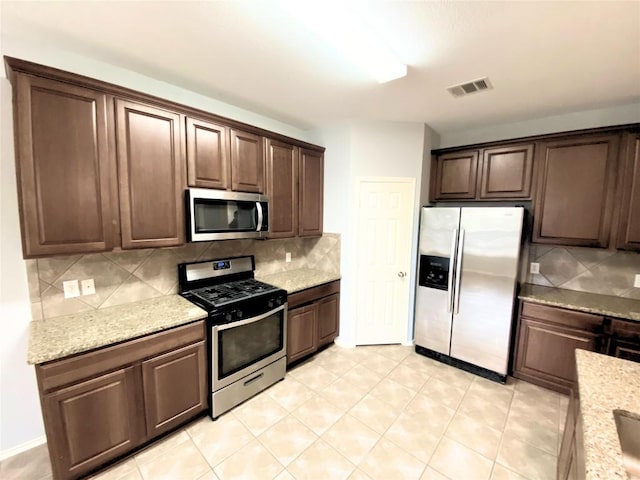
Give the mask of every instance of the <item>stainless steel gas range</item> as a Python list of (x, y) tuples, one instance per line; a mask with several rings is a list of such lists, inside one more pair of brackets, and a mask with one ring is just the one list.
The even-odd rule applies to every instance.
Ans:
[(231, 258), (180, 264), (178, 268), (180, 295), (208, 311), (208, 350), (210, 370), (209, 384), (211, 395), (209, 413), (213, 419), (271, 385), (284, 378), (286, 369), (286, 349), (287, 295), (286, 291), (254, 279), (255, 261), (253, 256)]

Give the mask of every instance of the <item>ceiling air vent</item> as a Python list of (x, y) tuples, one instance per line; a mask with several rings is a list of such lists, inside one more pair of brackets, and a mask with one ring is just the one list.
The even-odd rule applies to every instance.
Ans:
[(488, 78), (486, 77), (479, 79), (475, 80), (461, 84), (452, 86), (446, 89), (456, 98), (460, 97), (477, 92), (489, 89), (492, 89), (492, 85), (490, 83)]

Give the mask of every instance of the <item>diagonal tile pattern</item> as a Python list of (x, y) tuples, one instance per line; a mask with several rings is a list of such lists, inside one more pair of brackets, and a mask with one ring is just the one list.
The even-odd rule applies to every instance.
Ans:
[[(54, 257), (26, 261), (27, 275), (33, 320), (38, 320), (114, 306), (176, 293), (178, 288), (177, 267), (179, 263), (243, 255), (256, 255), (256, 273), (265, 274), (302, 268), (312, 268), (338, 274), (340, 270), (340, 235), (327, 233), (319, 238), (302, 238), (260, 241), (256, 240), (238, 240), (188, 243), (181, 247), (149, 249)], [(68, 280), (85, 280), (93, 277), (96, 289), (96, 294), (68, 299), (64, 299), (62, 282)], [(326, 369), (339, 375), (345, 373), (355, 362), (327, 357)], [(284, 261), (285, 252), (291, 252), (293, 261), (288, 263)]]
[[(213, 422), (207, 417), (198, 419), (159, 442), (118, 463), (93, 477), (102, 480), (153, 480), (160, 479), (209, 480), (372, 479), (469, 480), (551, 480), (555, 478), (558, 444), (561, 437), (568, 404), (567, 397), (511, 378), (507, 385), (500, 385), (428, 359), (403, 346), (377, 346), (346, 349), (334, 345), (290, 371), (284, 380)], [(28, 480), (47, 480), (52, 477), (45, 446), (3, 461), (0, 465), (0, 478)], [(338, 360), (344, 361), (350, 367), (341, 373), (338, 368), (328, 368)]]

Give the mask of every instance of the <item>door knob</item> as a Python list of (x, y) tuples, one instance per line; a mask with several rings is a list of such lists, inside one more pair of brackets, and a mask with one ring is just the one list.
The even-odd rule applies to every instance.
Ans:
[(404, 272), (398, 272), (398, 277), (402, 278), (405, 277), (406, 273)]

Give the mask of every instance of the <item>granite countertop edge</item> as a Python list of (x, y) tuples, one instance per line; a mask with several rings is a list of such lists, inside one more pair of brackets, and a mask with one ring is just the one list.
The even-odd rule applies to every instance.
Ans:
[(207, 317), (206, 311), (177, 295), (170, 295), (133, 303), (41, 320), (30, 321), (27, 357), (27, 363), (36, 365), (60, 359), (73, 355), (105, 347), (201, 320)]
[(262, 274), (256, 275), (256, 279), (283, 289), (290, 295), (297, 292), (342, 279), (340, 274), (309, 268), (302, 268), (293, 270), (267, 274)]
[(635, 321), (640, 321), (640, 301), (632, 299), (562, 289), (528, 284), (524, 284), (517, 298), (524, 301), (574, 310), (583, 312)]
[(636, 415), (640, 413), (640, 364), (625, 360), (579, 349), (575, 350), (577, 370), (580, 410), (582, 421), (586, 480), (629, 479), (623, 463), (622, 454), (616, 428), (613, 410), (618, 409), (624, 410)]

